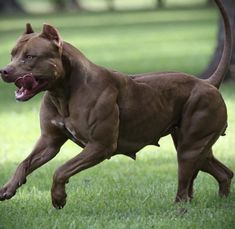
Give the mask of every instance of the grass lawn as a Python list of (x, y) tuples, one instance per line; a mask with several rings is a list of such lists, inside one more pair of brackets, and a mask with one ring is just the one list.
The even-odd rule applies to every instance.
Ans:
[[(179, 214), (182, 206), (173, 204), (177, 186), (177, 170), (176, 155), (170, 137), (160, 140), (161, 148), (150, 146), (143, 149), (137, 156), (136, 162), (122, 156), (117, 156), (72, 178), (67, 186), (68, 199), (65, 208), (60, 211), (53, 209), (50, 198), (50, 189), (53, 173), (57, 167), (82, 150), (70, 142), (66, 143), (57, 157), (29, 177), (26, 185), (22, 187), (11, 201), (0, 202), (0, 229), (23, 228), (41, 228), (46, 229), (59, 228), (111, 228), (118, 229), (124, 228), (207, 228), (235, 228), (235, 186), (233, 182), (231, 197), (221, 200), (217, 195), (217, 185), (214, 179), (202, 173), (197, 178), (195, 184), (195, 197), (192, 203), (183, 205), (187, 210), (186, 215)], [(0, 67), (8, 64), (10, 50), (13, 46), (18, 35), (22, 33), (26, 22), (31, 22), (36, 31), (40, 31), (43, 22), (51, 23), (59, 29), (63, 38), (77, 47), (96, 63), (114, 69), (130, 73), (169, 70), (183, 71), (198, 75), (207, 64), (215, 45), (217, 15), (214, 9), (199, 9), (175, 10), (171, 9), (162, 11), (142, 11), (106, 13), (66, 13), (46, 15), (2, 17), (0, 31)], [(29, 153), (39, 135), (39, 122), (38, 113), (42, 94), (26, 103), (19, 103), (14, 101), (14, 86), (4, 84), (0, 81), (0, 132), (1, 136), (0, 161), (0, 185), (4, 184), (10, 177), (19, 162), (23, 160)], [(223, 86), (221, 90), (227, 104), (229, 116), (229, 126), (226, 137), (221, 138), (214, 147), (217, 157), (235, 171), (235, 158), (233, 150), (235, 149), (235, 102), (234, 84), (228, 84)]]

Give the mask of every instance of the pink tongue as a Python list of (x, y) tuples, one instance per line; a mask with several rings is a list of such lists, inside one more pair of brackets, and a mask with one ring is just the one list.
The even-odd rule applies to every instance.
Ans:
[(35, 79), (31, 76), (29, 75), (25, 75), (23, 79), (24, 79), (24, 83), (23, 84), (24, 88), (29, 89), (29, 90), (33, 88), (37, 83)]
[(22, 88), (27, 89), (29, 90), (33, 88), (38, 84), (34, 77), (31, 75), (26, 75), (22, 77), (21, 77), (16, 80), (15, 85), (19, 88), (24, 87)]

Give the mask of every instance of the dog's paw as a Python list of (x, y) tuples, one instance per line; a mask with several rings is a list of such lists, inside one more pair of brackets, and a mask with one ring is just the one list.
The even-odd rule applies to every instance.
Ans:
[(62, 199), (58, 200), (60, 199), (56, 199), (54, 198), (52, 199), (52, 203), (54, 207), (54, 208), (58, 209), (58, 210), (63, 208), (65, 206), (66, 202), (66, 198)]
[(66, 199), (67, 195), (64, 189), (60, 188), (62, 189), (57, 189), (53, 188), (51, 191), (52, 205), (53, 203), (54, 208), (58, 209), (62, 209), (65, 205), (66, 203)]
[(7, 186), (4, 186), (4, 187), (0, 189), (0, 201), (3, 201), (11, 198), (15, 195), (16, 191), (14, 190), (13, 190)]
[(52, 203), (54, 207), (54, 208), (59, 209), (61, 209), (65, 206), (66, 202), (66, 197), (67, 195), (66, 194), (62, 196), (52, 196)]
[(228, 197), (230, 193), (231, 183), (231, 179), (228, 180), (223, 182), (222, 181), (219, 185), (219, 195), (221, 198), (226, 197)]

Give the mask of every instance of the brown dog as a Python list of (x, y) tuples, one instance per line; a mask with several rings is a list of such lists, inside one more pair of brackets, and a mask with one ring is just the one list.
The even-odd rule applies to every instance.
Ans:
[(26, 31), (19, 39), (12, 51), (12, 61), (8, 66), (1, 70), (3, 80), (7, 82), (14, 82), (18, 89), (16, 93), (16, 100), (25, 101), (42, 91), (47, 90), (43, 100), (40, 113), (41, 135), (35, 147), (29, 156), (20, 164), (11, 180), (0, 190), (0, 200), (10, 199), (21, 185), (26, 182), (27, 175), (56, 156), (63, 144), (69, 139), (84, 148), (81, 153), (63, 165), (55, 172), (51, 192), (53, 205), (57, 208), (62, 208), (66, 202), (65, 184), (68, 183), (70, 177), (81, 171), (97, 164), (117, 154), (123, 154), (135, 159), (137, 152), (145, 146), (151, 144), (158, 145), (158, 140), (165, 135), (171, 134), (173, 138), (177, 152), (178, 160), (178, 190), (175, 201), (187, 201), (193, 197), (193, 182), (200, 170), (209, 173), (219, 182), (219, 196), (228, 196), (233, 173), (212, 155), (212, 146), (220, 136), (224, 134), (227, 126), (227, 118), (226, 107), (221, 95), (218, 90), (229, 64), (232, 44), (230, 27), (228, 18), (220, 0), (215, 0), (224, 18), (226, 35), (223, 55), (220, 63), (214, 74), (207, 80), (201, 80), (185, 74), (172, 72), (147, 74), (129, 77), (124, 74), (105, 69), (92, 63), (78, 50), (66, 42), (62, 41), (56, 29), (49, 25), (44, 25), (43, 30), (40, 34), (34, 33), (31, 26), (27, 23)]

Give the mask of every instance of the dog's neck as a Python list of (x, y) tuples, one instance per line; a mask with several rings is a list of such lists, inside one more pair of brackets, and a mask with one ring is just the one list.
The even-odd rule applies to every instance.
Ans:
[[(48, 92), (52, 102), (53, 102), (57, 109), (59, 114), (64, 118), (69, 116), (68, 102), (69, 102), (70, 95), (85, 83), (90, 76), (91, 78), (96, 71), (93, 69), (99, 67), (92, 63), (77, 49), (71, 45), (63, 41), (62, 59), (64, 74), (55, 82), (53, 86)], [(76, 69), (76, 71), (73, 70)]]
[[(48, 94), (51, 100), (57, 109), (58, 112), (61, 117), (65, 118), (69, 116), (68, 101), (70, 96), (69, 87), (65, 85), (61, 84), (64, 86), (61, 86), (53, 90), (48, 91)], [(66, 82), (65, 83), (66, 85)]]

